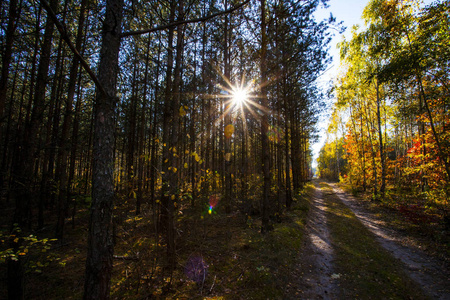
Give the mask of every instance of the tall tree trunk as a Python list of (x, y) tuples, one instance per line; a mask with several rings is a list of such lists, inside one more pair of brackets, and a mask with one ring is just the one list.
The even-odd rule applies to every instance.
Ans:
[[(169, 212), (170, 198), (169, 191), (170, 183), (169, 164), (168, 164), (171, 154), (169, 149), (172, 109), (172, 84), (173, 62), (173, 49), (174, 27), (168, 29), (167, 65), (166, 76), (166, 85), (163, 116), (162, 139), (163, 147), (162, 152), (163, 156), (162, 161), (162, 169), (161, 206), (160, 211), (159, 226), (162, 232), (167, 232), (168, 216)], [(173, 0), (171, 2), (169, 21), (171, 24), (174, 20), (176, 7), (176, 2)]]
[[(224, 166), (225, 200), (225, 210), (228, 215), (231, 211), (232, 191), (232, 178), (230, 170), (231, 166), (231, 144), (232, 134), (230, 129), (233, 128), (233, 124), (231, 122), (231, 110), (232, 102), (230, 98), (225, 101), (224, 134), (224, 153), (223, 160)], [(231, 71), (229, 43), (229, 20), (228, 15), (225, 15), (224, 28), (224, 41), (223, 46), (224, 50), (224, 73), (225, 81), (227, 80), (231, 83)], [(228, 2), (229, 1), (225, 0), (225, 10), (228, 9)]]
[(269, 218), (269, 207), (270, 185), (270, 159), (268, 135), (268, 98), (266, 86), (267, 77), (266, 70), (266, 57), (267, 47), (266, 24), (266, 5), (265, 0), (261, 0), (261, 63), (260, 67), (261, 73), (261, 104), (264, 110), (261, 119), (261, 136), (262, 158), (263, 185), (262, 206), (262, 217), (261, 232), (266, 233), (272, 229)]
[(377, 78), (376, 85), (376, 90), (377, 112), (378, 131), (379, 139), (379, 146), (381, 165), (381, 183), (380, 190), (381, 198), (384, 199), (385, 193), (386, 169), (385, 171), (385, 154), (384, 150), (382, 134), (381, 125), (381, 111), (380, 109), (381, 103), (379, 92), (379, 83)]
[(129, 197), (134, 194), (136, 173), (135, 157), (136, 141), (136, 134), (137, 112), (138, 99), (137, 92), (138, 91), (136, 79), (138, 76), (137, 71), (138, 73), (137, 59), (138, 51), (136, 41), (135, 44), (135, 58), (133, 62), (133, 73), (131, 83), (131, 96), (129, 101), (127, 113), (126, 115), (127, 119), (127, 123), (126, 146), (128, 146), (124, 150), (126, 154), (126, 192)]
[[(68, 174), (67, 185), (67, 197), (70, 198), (73, 191), (73, 185), (72, 185), (75, 174), (75, 167), (78, 148), (78, 142), (79, 122), (82, 98), (81, 79), (81, 74), (79, 74), (78, 82), (77, 101), (75, 105), (73, 128), (71, 136), (70, 153)], [(72, 227), (74, 227), (74, 222), (76, 210), (76, 202), (74, 200), (72, 210)], [(80, 158), (80, 165), (82, 165), (81, 162), (82, 160)], [(90, 148), (90, 142), (89, 145)]]
[[(188, 156), (188, 162), (190, 159), (189, 169), (191, 188), (192, 191), (191, 206), (194, 206), (197, 195), (197, 184), (196, 182), (198, 165), (195, 161), (192, 155), (196, 149), (196, 142), (197, 138), (195, 134), (195, 128), (197, 120), (197, 114), (196, 103), (198, 83), (196, 79), (197, 77), (197, 69), (198, 65), (197, 60), (197, 44), (194, 47), (194, 67), (193, 74), (194, 72), (193, 85), (192, 108), (192, 113), (191, 122), (189, 130), (190, 141), (189, 142), (190, 146), (189, 147), (189, 153), (192, 154)], [(202, 122), (199, 126), (203, 126)]]
[(138, 131), (138, 161), (137, 180), (138, 188), (136, 200), (136, 215), (140, 215), (141, 206), (143, 198), (143, 192), (144, 172), (144, 166), (145, 162), (144, 155), (145, 133), (146, 122), (147, 106), (147, 87), (148, 81), (150, 49), (150, 43), (151, 39), (149, 35), (147, 43), (145, 66), (143, 88), (142, 105)]
[[(13, 51), (14, 37), (17, 25), (17, 19), (20, 14), (20, 10), (21, 4), (18, 8), (18, 0), (11, 0), (9, 4), (8, 18), (8, 24), (6, 29), (6, 33), (5, 40), (3, 47), (1, 71), (0, 76), (0, 142), (3, 138), (3, 123), (5, 118), (4, 113), (5, 105), (7, 96), (9, 71)], [(2, 162), (0, 169), (0, 198), (3, 194), (4, 180), (5, 176), (7, 172), (6, 167), (6, 153), (7, 148), (5, 146), (4, 151), (3, 156), (5, 158)], [(5, 138), (5, 144), (6, 146), (7, 141)], [(9, 120), (7, 124), (10, 124)], [(9, 132), (9, 129), (6, 130)], [(12, 107), (12, 101), (11, 104)], [(10, 113), (9, 116), (10, 119)], [(0, 151), (1, 154), (1, 148)]]
[(98, 80), (107, 94), (103, 94), (98, 90), (94, 108), (95, 118), (93, 153), (94, 157), (92, 183), (92, 202), (90, 212), (89, 232), (85, 276), (84, 299), (109, 299), (113, 252), (113, 232), (112, 219), (114, 196), (114, 183), (113, 168), (115, 115), (116, 97), (116, 87), (118, 71), (118, 60), (122, 22), (123, 0), (108, 0), (106, 4), (106, 14), (102, 31), (102, 42), (98, 74)]
[[(184, 48), (184, 25), (178, 25), (177, 30), (176, 56), (175, 63), (173, 88), (171, 108), (172, 113), (170, 145), (169, 152), (173, 152), (169, 156), (169, 164), (171, 168), (169, 171), (169, 193), (171, 200), (169, 201), (168, 210), (167, 239), (167, 254), (169, 270), (172, 272), (176, 266), (175, 239), (175, 224), (174, 213), (175, 205), (179, 200), (179, 188), (178, 175), (179, 165), (178, 152), (180, 152), (178, 140), (179, 130), (179, 123), (181, 95), (182, 73), (182, 60)], [(184, 12), (184, 0), (178, 0), (178, 21), (182, 21)]]
[(372, 200), (376, 200), (378, 196), (378, 179), (377, 168), (375, 159), (376, 155), (376, 151), (374, 147), (373, 142), (372, 133), (371, 135), (372, 130), (375, 130), (373, 124), (370, 124), (368, 111), (366, 105), (364, 105), (365, 112), (366, 118), (365, 122), (366, 124), (368, 136), (368, 141), (370, 144), (371, 155), (372, 161), (372, 167), (374, 180), (373, 187), (373, 195)]
[(448, 155), (446, 155), (443, 151), (440, 138), (439, 135), (436, 130), (433, 116), (429, 107), (428, 102), (426, 98), (422, 81), (421, 77), (418, 74), (416, 77), (418, 82), (419, 88), (419, 92), (421, 97), (429, 119), (432, 132), (434, 138), (436, 142), (437, 148), (438, 148), (439, 158), (443, 164), (446, 172), (447, 193), (449, 193), (448, 189), (450, 188), (450, 164), (448, 160)]
[(17, 19), (20, 14), (20, 6), (18, 9), (18, 0), (10, 0), (9, 7), (8, 20), (8, 24), (6, 29), (5, 44), (3, 45), (2, 66), (0, 78), (0, 139), (1, 141), (2, 127), (2, 123), (5, 118), (4, 113), (5, 104), (7, 95), (7, 85), (9, 73), (9, 69), (12, 57), (13, 50), (14, 36), (15, 31), (17, 26)]
[[(27, 226), (30, 226), (31, 216), (31, 208), (33, 192), (31, 189), (34, 178), (35, 152), (37, 148), (36, 142), (38, 138), (38, 130), (43, 118), (46, 86), (47, 82), (53, 36), (54, 24), (52, 20), (48, 18), (46, 24), (39, 65), (36, 87), (33, 99), (33, 110), (30, 115), (30, 120), (25, 124), (24, 135), (18, 150), (18, 158), (13, 163), (12, 169), (13, 183), (13, 189), (15, 196), (16, 205), (13, 220), (13, 224), (17, 224), (22, 229)], [(22, 258), (16, 261), (8, 260), (8, 294), (11, 299), (23, 299), (23, 273)], [(55, 10), (58, 5), (55, 0), (50, 3)], [(15, 242), (12, 248), (16, 248), (20, 245)]]
[[(11, 145), (10, 141), (10, 137), (12, 129), (13, 109), (14, 105), (13, 105), (15, 97), (17, 97), (13, 91), (10, 95), (9, 105), (7, 114), (8, 116), (3, 142), (3, 152), (1, 157), (0, 178), (0, 197), (3, 197), (4, 190), (9, 191), (8, 182), (6, 182), (6, 190), (5, 187), (5, 182), (3, 177), (7, 175), (8, 165), (11, 163), (9, 158), (11, 150), (10, 149)], [(23, 86), (20, 93), (20, 100), (19, 109), (23, 108), (22, 107), (25, 91), (28, 68), (26, 64), (25, 75), (24, 73), (24, 79)], [(15, 71), (12, 86), (16, 86), (18, 76), (19, 72)], [(9, 194), (7, 191), (7, 196)], [(20, 55), (19, 60), (20, 62)]]
[(161, 43), (161, 35), (159, 36), (158, 51), (158, 56), (157, 60), (154, 97), (153, 115), (152, 130), (151, 153), (150, 180), (150, 194), (152, 206), (154, 209), (155, 197), (156, 171), (158, 169), (157, 148), (157, 136), (158, 130), (157, 132), (158, 122), (157, 117), (159, 113), (159, 102), (158, 100), (160, 84), (159, 86), (160, 69)]
[[(69, 132), (73, 117), (73, 109), (72, 109), (76, 86), (79, 68), (79, 59), (74, 55), (72, 59), (68, 84), (68, 92), (65, 104), (65, 109), (60, 141), (59, 140), (58, 165), (55, 177), (59, 179), (59, 184), (58, 207), (60, 208), (58, 211), (58, 217), (56, 229), (56, 239), (63, 239), (64, 221), (67, 213), (69, 200), (68, 185), (68, 175), (67, 168), (69, 148)], [(81, 2), (80, 13), (78, 21), (78, 25), (76, 41), (76, 50), (80, 52), (83, 39), (83, 30), (85, 19), (85, 13), (87, 2), (87, 0), (82, 0)]]
[[(299, 181), (299, 174), (298, 170), (300, 162), (298, 161), (299, 156), (298, 151), (299, 153), (299, 140), (300, 140), (296, 118), (296, 109), (291, 106), (290, 111), (291, 109), (290, 118), (290, 131), (291, 135), (290, 144), (291, 160), (292, 178), (292, 182), (294, 191), (298, 190), (300, 186)], [(293, 105), (292, 98), (290, 104)]]

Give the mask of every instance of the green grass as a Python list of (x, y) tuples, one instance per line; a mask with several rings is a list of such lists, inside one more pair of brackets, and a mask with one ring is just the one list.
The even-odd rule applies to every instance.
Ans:
[(333, 244), (335, 256), (335, 273), (340, 274), (341, 299), (426, 299), (422, 292), (402, 270), (400, 263), (388, 253), (388, 251), (381, 247), (375, 239), (374, 235), (360, 222), (349, 208), (342, 203), (329, 186), (325, 184), (321, 184), (328, 209), (327, 215), (329, 228)]

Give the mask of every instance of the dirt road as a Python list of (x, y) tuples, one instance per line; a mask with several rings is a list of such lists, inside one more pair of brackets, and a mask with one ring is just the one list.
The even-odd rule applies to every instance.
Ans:
[(326, 208), (324, 200), (322, 196), (322, 191), (316, 186), (314, 193), (311, 198), (311, 206), (305, 231), (305, 242), (302, 248), (298, 267), (293, 277), (302, 279), (293, 283), (287, 296), (289, 299), (337, 299), (336, 275), (333, 276), (333, 250), (327, 225), (326, 214)]
[[(327, 208), (318, 182), (315, 182), (315, 190), (311, 198), (311, 207), (305, 232), (306, 238), (300, 254), (298, 267), (293, 277), (297, 279), (291, 284), (287, 298), (296, 299), (340, 299), (339, 282), (340, 275), (334, 273), (333, 254), (333, 238), (330, 234), (327, 222), (326, 213)], [(373, 214), (369, 212), (353, 197), (342, 190), (334, 184), (328, 184), (339, 198), (355, 215), (362, 224), (373, 233), (379, 244), (401, 263), (403, 270), (414, 282), (418, 284), (426, 295), (432, 299), (450, 299), (450, 276), (448, 266), (443, 262), (429, 256), (419, 249), (405, 243), (410, 237), (404, 236), (387, 227), (382, 221)]]

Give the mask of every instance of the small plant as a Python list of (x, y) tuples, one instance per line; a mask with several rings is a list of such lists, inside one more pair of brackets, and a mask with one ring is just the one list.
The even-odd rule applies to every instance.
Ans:
[(20, 259), (27, 259), (28, 266), (29, 266), (33, 272), (42, 273), (42, 268), (46, 266), (55, 259), (52, 255), (47, 255), (44, 260), (38, 260), (30, 259), (31, 254), (41, 254), (46, 252), (51, 249), (51, 243), (58, 239), (47, 239), (49, 238), (39, 239), (36, 235), (21, 236), (22, 231), (18, 225), (14, 223), (14, 228), (10, 234), (5, 234), (4, 232), (0, 232), (1, 249), (0, 252), (0, 263), (4, 263), (10, 260), (17, 261)]

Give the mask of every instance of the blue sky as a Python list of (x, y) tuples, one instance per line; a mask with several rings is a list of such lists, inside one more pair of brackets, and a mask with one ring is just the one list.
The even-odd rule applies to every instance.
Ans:
[[(327, 9), (321, 9), (315, 13), (318, 20), (329, 17), (330, 11), (338, 22), (343, 21), (345, 26), (347, 27), (345, 32), (341, 35), (337, 32), (332, 41), (330, 47), (330, 53), (333, 58), (333, 62), (329, 70), (318, 80), (324, 84), (337, 77), (340, 62), (339, 59), (339, 52), (336, 46), (341, 41), (344, 35), (348, 40), (351, 36), (351, 29), (353, 25), (358, 24), (363, 26), (365, 22), (361, 19), (362, 13), (365, 7), (369, 2), (369, 0), (331, 0), (328, 2), (329, 6)], [(317, 165), (316, 160), (319, 154), (320, 149), (324, 145), (326, 138), (326, 129), (328, 125), (328, 120), (326, 115), (324, 118), (319, 121), (319, 134), (320, 138), (318, 142), (312, 145), (313, 153), (313, 167)], [(417, 0), (422, 2), (422, 6), (431, 4), (434, 0)], [(328, 110), (331, 110), (332, 106), (332, 102), (330, 102)]]
[[(339, 65), (339, 52), (336, 45), (341, 41), (344, 35), (348, 39), (350, 36), (352, 26), (356, 24), (363, 25), (363, 22), (361, 18), (364, 8), (367, 4), (369, 0), (331, 0), (328, 2), (329, 6), (327, 9), (323, 9), (323, 8), (316, 12), (316, 17), (318, 20), (328, 18), (331, 12), (338, 22), (343, 21), (346, 27), (346, 31), (342, 34), (336, 33), (330, 45), (330, 53), (333, 57), (333, 62), (328, 71), (320, 77), (320, 82), (324, 84), (336, 78)], [(326, 128), (329, 120), (325, 119), (318, 122), (321, 124), (319, 136), (321, 137), (318, 142), (312, 145), (314, 157), (313, 166), (316, 166), (316, 162), (319, 152), (325, 141), (326, 137)], [(331, 102), (330, 104), (330, 110), (331, 108)]]

